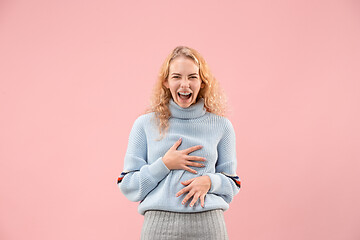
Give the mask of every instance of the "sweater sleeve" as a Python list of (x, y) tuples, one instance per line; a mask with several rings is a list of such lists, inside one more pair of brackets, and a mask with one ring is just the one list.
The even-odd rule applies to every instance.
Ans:
[(142, 201), (150, 191), (154, 189), (158, 184), (170, 171), (163, 162), (161, 157), (155, 160), (152, 164), (148, 164), (147, 155), (147, 141), (144, 129), (144, 125), (146, 123), (141, 115), (134, 123), (129, 136), (127, 150), (125, 155), (123, 172), (120, 175), (117, 180), (117, 184), (121, 192), (131, 201), (137, 202), (138, 201)]
[(225, 129), (224, 134), (218, 144), (217, 149), (218, 153), (218, 157), (215, 170), (215, 173), (205, 173), (211, 178), (211, 187), (208, 193), (212, 193), (220, 196), (228, 203), (230, 203), (235, 195), (239, 192), (241, 185), (240, 180), (236, 173), (237, 162), (236, 153), (235, 132), (232, 124), (229, 120), (225, 118)]

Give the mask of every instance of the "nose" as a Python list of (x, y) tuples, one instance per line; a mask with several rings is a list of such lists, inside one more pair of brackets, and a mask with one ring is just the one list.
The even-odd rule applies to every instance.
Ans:
[(182, 79), (180, 84), (181, 86), (181, 88), (190, 88), (190, 81), (185, 77), (183, 78)]

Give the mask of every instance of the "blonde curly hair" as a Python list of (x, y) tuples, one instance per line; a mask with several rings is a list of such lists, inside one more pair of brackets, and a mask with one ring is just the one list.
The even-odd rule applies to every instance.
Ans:
[(199, 74), (202, 81), (205, 85), (199, 92), (196, 101), (197, 102), (199, 98), (204, 98), (204, 106), (207, 112), (210, 112), (220, 116), (225, 116), (227, 104), (227, 98), (224, 92), (215, 78), (211, 73), (209, 68), (204, 58), (196, 50), (186, 46), (177, 46), (167, 57), (161, 67), (159, 72), (158, 79), (154, 87), (150, 100), (151, 105), (145, 110), (145, 114), (148, 113), (155, 112), (155, 117), (156, 123), (159, 127), (160, 137), (159, 141), (164, 137), (169, 127), (169, 123), (168, 121), (171, 116), (171, 113), (169, 109), (169, 102), (172, 97), (170, 90), (165, 87), (164, 83), (167, 79), (169, 75), (169, 68), (172, 60), (181, 56), (192, 59), (199, 68)]

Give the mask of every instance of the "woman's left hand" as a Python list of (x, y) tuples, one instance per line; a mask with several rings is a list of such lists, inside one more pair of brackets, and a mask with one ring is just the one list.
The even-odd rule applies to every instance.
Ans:
[(204, 204), (205, 196), (210, 189), (211, 187), (211, 180), (209, 176), (206, 175), (193, 178), (183, 182), (181, 182), (185, 187), (176, 194), (176, 198), (177, 197), (187, 192), (189, 192), (183, 200), (181, 204), (185, 204), (191, 197), (193, 197), (192, 202), (191, 200), (190, 207), (191, 207), (195, 204), (198, 199), (200, 198), (201, 206), (204, 207)]

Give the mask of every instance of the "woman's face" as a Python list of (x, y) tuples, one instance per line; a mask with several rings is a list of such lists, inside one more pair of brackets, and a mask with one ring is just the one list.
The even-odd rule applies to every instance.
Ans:
[(181, 56), (172, 60), (169, 67), (169, 75), (167, 80), (165, 80), (164, 85), (166, 88), (170, 89), (172, 96), (173, 100), (182, 108), (186, 108), (196, 102), (196, 99), (199, 92), (205, 85), (202, 81), (199, 75), (199, 68), (192, 59), (185, 57)]

